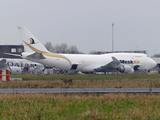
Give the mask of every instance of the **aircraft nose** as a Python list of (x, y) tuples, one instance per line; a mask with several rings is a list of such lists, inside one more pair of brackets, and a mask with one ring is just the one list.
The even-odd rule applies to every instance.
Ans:
[(152, 58), (151, 60), (151, 68), (153, 68), (157, 66), (157, 64)]

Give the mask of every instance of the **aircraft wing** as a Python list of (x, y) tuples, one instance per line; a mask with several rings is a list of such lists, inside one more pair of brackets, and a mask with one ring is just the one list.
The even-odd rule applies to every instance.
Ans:
[(6, 59), (2, 59), (0, 62), (0, 69), (6, 69), (7, 68)]
[(113, 71), (117, 71), (117, 67), (118, 68), (122, 66), (119, 60), (118, 60), (114, 57), (112, 57), (112, 59), (113, 61), (105, 65), (95, 69), (96, 72), (100, 72), (104, 71), (105, 72), (109, 71), (109, 72)]
[(27, 56), (27, 57), (37, 59), (47, 59), (42, 55), (44, 54), (36, 52), (32, 54)]

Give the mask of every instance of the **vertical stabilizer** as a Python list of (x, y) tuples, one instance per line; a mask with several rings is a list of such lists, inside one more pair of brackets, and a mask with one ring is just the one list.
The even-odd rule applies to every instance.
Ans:
[(39, 41), (27, 28), (23, 26), (22, 28), (22, 26), (18, 26), (18, 28), (21, 38), (22, 39), (25, 51), (26, 52), (39, 52), (43, 53), (44, 52), (48, 52), (48, 51), (44, 46), (43, 44), (39, 42)]

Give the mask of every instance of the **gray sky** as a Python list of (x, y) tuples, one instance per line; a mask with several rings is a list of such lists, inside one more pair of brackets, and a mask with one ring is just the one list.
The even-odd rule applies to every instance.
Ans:
[(150, 56), (156, 53), (160, 53), (160, 0), (0, 0), (0, 37), (1, 45), (9, 45), (22, 44), (17, 28), (17, 26), (26, 26), (44, 45), (46, 42), (50, 42), (54, 45), (63, 43), (67, 43), (69, 45), (76, 45), (80, 52), (88, 53), (93, 50), (100, 51), (112, 51), (112, 24), (114, 21), (114, 50), (120, 51), (127, 50), (147, 50), (149, 56)]

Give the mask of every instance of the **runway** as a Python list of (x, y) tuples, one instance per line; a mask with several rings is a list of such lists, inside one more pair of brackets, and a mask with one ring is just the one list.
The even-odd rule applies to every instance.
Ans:
[(0, 94), (7, 93), (64, 93), (68, 94), (75, 93), (96, 93), (94, 94), (99, 93), (103, 94), (108, 93), (160, 93), (160, 88), (61, 88), (57, 89), (59, 88), (47, 89), (19, 89), (15, 88), (17, 89), (0, 89)]

